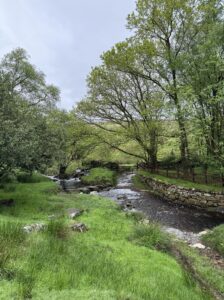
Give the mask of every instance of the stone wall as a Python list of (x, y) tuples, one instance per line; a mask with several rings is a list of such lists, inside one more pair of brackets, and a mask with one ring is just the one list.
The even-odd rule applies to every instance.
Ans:
[(224, 217), (224, 194), (216, 192), (206, 192), (201, 190), (193, 189), (189, 189), (179, 186), (168, 184), (159, 180), (147, 177), (140, 175), (141, 179), (150, 189), (152, 193), (159, 195), (170, 202), (187, 206), (198, 208), (221, 217)]

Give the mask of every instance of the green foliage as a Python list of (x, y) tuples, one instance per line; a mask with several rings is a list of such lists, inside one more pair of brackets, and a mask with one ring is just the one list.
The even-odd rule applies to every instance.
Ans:
[(66, 169), (66, 174), (70, 175), (74, 174), (75, 170), (81, 167), (82, 167), (82, 162), (80, 161), (71, 161), (68, 165)]
[(43, 73), (39, 71), (29, 62), (27, 53), (22, 49), (18, 48), (9, 53), (2, 58), (0, 62), (0, 116), (1, 120), (0, 137), (0, 178), (7, 173), (11, 173), (15, 169), (20, 168), (30, 171), (37, 169), (42, 170), (52, 162), (53, 151), (58, 143), (54, 142), (50, 128), (47, 121), (49, 113), (53, 108), (59, 97), (59, 91), (56, 87), (46, 84), (45, 77)]
[(82, 177), (82, 181), (86, 184), (93, 185), (115, 185), (116, 183), (116, 173), (106, 168), (93, 168), (92, 170), (91, 168), (89, 175)]
[(215, 250), (219, 252), (220, 254), (224, 256), (224, 225), (220, 225), (207, 233), (207, 234), (202, 237), (204, 242), (210, 247)]

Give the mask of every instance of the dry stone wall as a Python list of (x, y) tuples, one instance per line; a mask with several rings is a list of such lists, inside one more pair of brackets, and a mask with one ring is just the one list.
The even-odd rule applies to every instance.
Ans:
[(141, 180), (149, 186), (150, 190), (155, 194), (159, 195), (170, 202), (187, 206), (198, 208), (204, 210), (208, 212), (224, 218), (224, 194), (220, 192), (221, 193), (215, 192), (206, 192), (201, 190), (193, 189), (189, 189), (179, 186), (168, 184), (159, 180), (147, 177), (141, 176)]

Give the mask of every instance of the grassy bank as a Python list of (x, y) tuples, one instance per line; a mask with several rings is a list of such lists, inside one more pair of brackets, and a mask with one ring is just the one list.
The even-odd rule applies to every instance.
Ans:
[(92, 170), (91, 168), (89, 175), (82, 177), (82, 182), (89, 185), (110, 185), (112, 186), (116, 184), (116, 172), (113, 171), (106, 168), (93, 168)]
[(223, 190), (223, 188), (219, 186), (213, 185), (209, 185), (196, 183), (189, 181), (180, 179), (172, 178), (156, 174), (153, 174), (148, 171), (139, 170), (138, 173), (138, 175), (142, 175), (145, 177), (147, 177), (155, 179), (163, 182), (169, 184), (171, 184), (183, 187), (189, 189), (195, 189), (204, 191), (209, 192), (222, 192)]
[(224, 258), (224, 224), (215, 228), (211, 231), (209, 231), (205, 236), (204, 234), (203, 239), (204, 243), (221, 254)]
[[(134, 217), (128, 216), (119, 210), (115, 203), (97, 196), (67, 194), (57, 194), (57, 186), (51, 182), (39, 182), (41, 183), (18, 184), (13, 192), (0, 191), (0, 199), (12, 198), (16, 201), (14, 207), (1, 208), (0, 223), (0, 266), (1, 270), (0, 293), (0, 299), (65, 299), (103, 299), (108, 300), (112, 299), (149, 300), (179, 299), (184, 300), (193, 299), (210, 299), (205, 296), (196, 284), (192, 282), (175, 260), (167, 254), (158, 251), (159, 245), (166, 247), (166, 243), (157, 226), (137, 225)], [(75, 222), (66, 217), (68, 208), (79, 208), (84, 210), (84, 214), (76, 220), (85, 223), (89, 229), (85, 234), (71, 232), (68, 225)], [(21, 225), (41, 222), (49, 225), (43, 233), (24, 234), (21, 230)], [(55, 221), (49, 221), (48, 215), (59, 215)]]

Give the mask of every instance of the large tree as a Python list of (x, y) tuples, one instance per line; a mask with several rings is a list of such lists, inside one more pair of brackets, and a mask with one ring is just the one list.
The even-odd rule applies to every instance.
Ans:
[[(207, 17), (207, 12), (203, 7), (209, 4), (205, 1), (187, 0), (179, 0), (175, 1), (171, 0), (138, 0), (135, 12), (129, 15), (128, 20), (128, 27), (134, 31), (134, 36), (126, 42), (118, 44), (103, 55), (107, 65), (116, 66), (117, 69), (127, 74), (138, 75), (145, 79), (158, 88), (171, 103), (173, 106), (175, 117), (179, 125), (180, 139), (180, 148), (181, 158), (183, 162), (188, 160), (189, 156), (189, 150), (186, 125), (186, 118), (187, 116), (185, 108), (187, 100), (183, 95), (182, 91), (183, 83), (182, 73), (185, 66), (184, 61), (184, 57), (192, 48), (195, 44), (195, 40), (200, 33), (203, 21)], [(213, 1), (208, 5), (212, 8), (219, 1)]]
[[(153, 168), (156, 168), (157, 158), (158, 135), (160, 128), (160, 119), (162, 114), (163, 98), (160, 92), (153, 86), (148, 84), (147, 80), (134, 74), (127, 74), (115, 69), (111, 66), (109, 67), (104, 64), (93, 69), (88, 79), (88, 86), (89, 90), (87, 99), (79, 103), (77, 110), (78, 116), (99, 129), (94, 132), (99, 138), (99, 140), (112, 147), (125, 153), (136, 157), (144, 161)], [(129, 141), (135, 141), (139, 146), (140, 151), (136, 153), (135, 151), (129, 151), (121, 146)]]
[(22, 49), (16, 49), (4, 57), (0, 63), (0, 118), (1, 122), (0, 133), (0, 175), (19, 167), (30, 170), (37, 168), (50, 161), (49, 144), (49, 130), (47, 126), (46, 118), (49, 111), (54, 107), (56, 102), (59, 98), (59, 90), (55, 87), (46, 83), (44, 74), (36, 69), (29, 61), (26, 52)]

